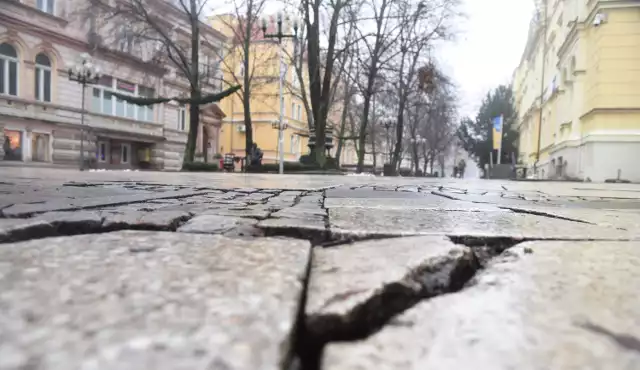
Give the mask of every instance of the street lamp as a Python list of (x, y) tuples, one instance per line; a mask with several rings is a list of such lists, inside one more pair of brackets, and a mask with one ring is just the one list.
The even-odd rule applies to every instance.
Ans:
[(89, 84), (94, 84), (98, 82), (101, 76), (100, 68), (93, 63), (92, 58), (88, 53), (82, 53), (76, 63), (70, 63), (67, 65), (69, 80), (77, 82), (82, 85), (81, 112), (81, 127), (80, 150), (80, 165), (79, 167), (80, 171), (84, 171), (84, 130), (85, 106), (86, 86)]
[[(294, 19), (292, 24), (293, 32), (292, 34), (285, 33), (286, 29), (283, 33), (283, 25), (287, 26), (289, 22), (289, 16), (283, 22), (283, 16), (280, 11), (277, 15), (277, 19), (275, 22), (277, 26), (275, 33), (267, 33), (268, 23), (266, 18), (262, 18), (262, 30), (265, 38), (270, 38), (277, 39), (278, 43), (279, 63), (280, 63), (279, 74), (279, 98), (280, 102), (278, 126), (278, 141), (279, 163), (279, 173), (283, 175), (284, 169), (284, 154), (283, 145), (285, 125), (283, 121), (284, 115), (284, 80), (287, 70), (287, 68), (284, 62), (284, 57), (281, 44), (283, 38), (297, 38), (298, 24), (297, 19)], [(274, 20), (272, 16), (270, 23), (273, 24)]]

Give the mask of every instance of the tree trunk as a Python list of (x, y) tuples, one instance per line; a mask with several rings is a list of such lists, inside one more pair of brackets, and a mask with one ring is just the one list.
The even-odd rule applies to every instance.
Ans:
[(424, 162), (423, 165), (423, 174), (426, 175), (427, 173), (428, 158), (425, 156)]
[(203, 159), (205, 163), (208, 163), (209, 152), (208, 143), (209, 139), (207, 130), (203, 122), (202, 137), (203, 158)]
[(245, 169), (249, 164), (253, 141), (253, 136), (251, 112), (251, 84), (250, 57), (251, 36), (253, 32), (253, 0), (249, 0), (247, 4), (247, 13), (245, 19), (245, 33), (243, 41), (243, 64), (244, 72), (243, 77), (244, 83), (242, 96), (245, 131)]
[(434, 159), (435, 159), (433, 154), (431, 154), (430, 157), (430, 169), (432, 176), (434, 173)]
[[(326, 62), (323, 67), (320, 58), (320, 15), (323, 3), (319, 0), (313, 0), (312, 8), (313, 12), (313, 19), (309, 19), (311, 15), (307, 6), (305, 9), (305, 20), (308, 32), (307, 44), (308, 46), (308, 65), (310, 84), (310, 93), (312, 109), (314, 116), (314, 123), (316, 138), (316, 144), (313, 155), (318, 165), (322, 167), (326, 163), (325, 148), (325, 143), (327, 128), (327, 118), (331, 95), (331, 82), (335, 58), (335, 45), (337, 38), (337, 33), (340, 17), (340, 11), (344, 5), (342, 0), (338, 0), (334, 3), (333, 10), (329, 27), (326, 55), (323, 59)], [(321, 80), (321, 69), (323, 72), (323, 78)]]
[(371, 105), (371, 100), (373, 96), (373, 90), (374, 74), (370, 73), (369, 78), (367, 84), (367, 92), (364, 98), (364, 108), (359, 135), (359, 142), (358, 161), (356, 171), (358, 173), (362, 173), (364, 166), (364, 159), (367, 133), (368, 119), (370, 111)]
[[(193, 103), (201, 98), (199, 75), (199, 48), (200, 44), (199, 29), (199, 21), (197, 17), (197, 11), (198, 9), (196, 0), (190, 0), (191, 42), (191, 61), (190, 92), (190, 97)], [(183, 163), (193, 162), (194, 160), (197, 139), (200, 114), (200, 108), (198, 104), (191, 103), (189, 107), (190, 116), (188, 137), (183, 160)]]
[[(405, 60), (405, 56), (406, 52), (404, 50), (401, 56), (401, 63), (399, 73), (400, 82), (399, 93), (399, 103), (397, 119), (396, 132), (396, 144), (394, 149), (393, 158), (393, 164), (396, 164), (398, 162), (401, 151), (401, 144), (403, 136), (404, 112), (407, 95), (403, 76), (404, 70)], [(416, 163), (417, 161), (417, 155), (416, 157)]]
[(342, 149), (345, 141), (344, 136), (345, 132), (346, 120), (346, 109), (344, 109), (342, 114), (339, 135), (338, 145), (336, 150), (335, 157), (336, 163), (339, 168), (340, 165), (340, 161)]

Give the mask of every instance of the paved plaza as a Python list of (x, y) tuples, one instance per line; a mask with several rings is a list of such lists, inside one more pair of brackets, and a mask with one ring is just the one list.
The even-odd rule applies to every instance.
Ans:
[(522, 182), (418, 178), (385, 178), (365, 176), (253, 175), (214, 173), (90, 172), (55, 169), (0, 167), (0, 369), (187, 369), (246, 370), (465, 369), (640, 369), (640, 185), (555, 182)]

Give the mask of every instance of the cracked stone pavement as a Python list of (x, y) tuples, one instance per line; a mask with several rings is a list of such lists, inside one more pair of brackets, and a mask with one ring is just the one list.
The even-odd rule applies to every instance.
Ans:
[(359, 369), (640, 369), (640, 185), (399, 178), (356, 176), (255, 175), (131, 172), (79, 172), (71, 170), (0, 168), (0, 369), (265, 369), (336, 370)]

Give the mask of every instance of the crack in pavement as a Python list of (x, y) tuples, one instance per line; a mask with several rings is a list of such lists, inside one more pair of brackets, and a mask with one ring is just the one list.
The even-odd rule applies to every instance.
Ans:
[[(401, 279), (384, 284), (363, 301), (344, 313), (306, 314), (304, 335), (300, 339), (298, 355), (301, 359), (302, 370), (319, 370), (322, 366), (322, 353), (327, 344), (334, 342), (363, 340), (386, 326), (395, 317), (423, 300), (458, 291), (464, 287), (481, 267), (475, 255), (471, 249), (464, 250), (459, 248), (445, 255), (428, 258), (406, 272)], [(340, 293), (327, 299), (323, 304), (330, 305), (332, 300), (341, 301), (345, 296), (360, 294), (356, 290)]]
[(563, 220), (581, 223), (593, 225), (597, 225), (597, 224), (578, 219), (567, 217), (562, 216), (547, 212), (534, 210), (515, 207), (509, 206), (497, 206), (498, 208), (512, 211), (513, 212), (523, 214), (528, 214), (540, 216), (550, 218)]

